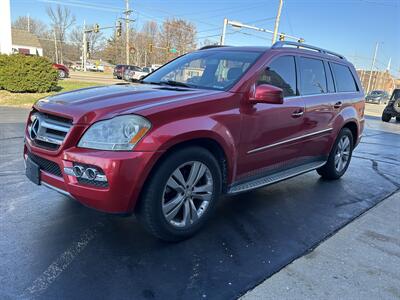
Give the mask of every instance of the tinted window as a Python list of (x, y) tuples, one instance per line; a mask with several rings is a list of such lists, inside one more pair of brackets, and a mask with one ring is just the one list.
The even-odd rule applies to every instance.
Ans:
[(335, 78), (336, 87), (338, 92), (353, 92), (358, 91), (358, 89), (353, 76), (350, 70), (347, 66), (341, 65), (335, 63), (331, 63), (332, 70)]
[(284, 97), (296, 95), (296, 76), (295, 61), (293, 56), (284, 56), (278, 58), (274, 60), (260, 76), (258, 80), (257, 84), (269, 84), (281, 88), (283, 91)]
[(315, 59), (300, 57), (299, 60), (300, 85), (300, 93), (303, 95), (307, 95), (318, 94), (327, 92), (327, 86), (324, 66), (323, 61)]

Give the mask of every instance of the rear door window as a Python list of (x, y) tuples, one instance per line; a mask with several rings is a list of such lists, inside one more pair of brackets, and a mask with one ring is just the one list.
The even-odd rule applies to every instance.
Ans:
[(295, 58), (292, 56), (282, 56), (272, 61), (265, 71), (263, 71), (257, 81), (257, 85), (264, 84), (269, 84), (281, 88), (283, 92), (284, 97), (296, 96), (296, 73)]
[(307, 95), (320, 94), (327, 93), (327, 83), (324, 65), (323, 61), (316, 59), (304, 57), (299, 57), (299, 62), (300, 84), (300, 91), (301, 95)]
[(359, 91), (359, 90), (356, 83), (354, 78), (349, 68), (349, 67), (342, 65), (334, 63), (330, 63), (331, 65), (335, 80), (337, 92), (355, 92)]

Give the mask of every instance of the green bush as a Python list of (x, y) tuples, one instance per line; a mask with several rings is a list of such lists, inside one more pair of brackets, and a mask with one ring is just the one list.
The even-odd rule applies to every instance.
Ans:
[(55, 89), (57, 85), (58, 77), (57, 71), (52, 68), (52, 64), (47, 58), (36, 56), (29, 56), (17, 54), (11, 55), (0, 55), (0, 89), (4, 89), (13, 92), (48, 92)]

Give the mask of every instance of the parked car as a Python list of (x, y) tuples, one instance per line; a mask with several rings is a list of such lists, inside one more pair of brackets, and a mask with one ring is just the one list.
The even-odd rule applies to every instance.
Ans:
[[(290, 42), (277, 42), (271, 47), (215, 47), (186, 54), (166, 64), (145, 78), (141, 86), (119, 85), (93, 87), (46, 97), (34, 104), (26, 125), (24, 151), (27, 177), (32, 181), (74, 198), (86, 206), (109, 213), (136, 214), (141, 223), (155, 236), (164, 240), (175, 241), (187, 238), (200, 229), (210, 217), (221, 194), (233, 195), (261, 187), (314, 170), (323, 178), (329, 180), (337, 179), (344, 175), (349, 165), (353, 150), (360, 141), (364, 126), (364, 110), (365, 100), (360, 81), (352, 64), (341, 55), (317, 47)], [(190, 84), (191, 76), (201, 77)]]
[(53, 63), (52, 66), (52, 67), (58, 71), (58, 74), (59, 78), (63, 79), (69, 77), (69, 70), (65, 65)]
[(113, 73), (113, 77), (119, 79), (123, 79), (123, 77), (125, 70), (127, 66), (128, 65), (119, 64), (115, 66)]
[(380, 90), (372, 90), (366, 97), (366, 102), (370, 103), (381, 104), (385, 104), (387, 103), (389, 99), (389, 95), (386, 91)]
[(396, 118), (396, 121), (400, 122), (400, 89), (395, 89), (392, 94), (390, 100), (384, 110), (382, 114), (382, 120), (385, 122), (389, 122), (393, 116)]
[(145, 77), (147, 74), (148, 76), (148, 72), (142, 70), (140, 67), (136, 66), (128, 66), (125, 70), (123, 78), (126, 81), (135, 82), (133, 81), (138, 81)]

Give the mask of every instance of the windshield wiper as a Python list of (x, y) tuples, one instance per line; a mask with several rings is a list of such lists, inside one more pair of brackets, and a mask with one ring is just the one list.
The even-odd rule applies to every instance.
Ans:
[(193, 85), (190, 85), (182, 82), (170, 80), (166, 80), (168, 81), (160, 81), (159, 84), (163, 84), (172, 86), (187, 87), (193, 87)]
[(139, 83), (144, 84), (159, 85), (161, 85), (161, 82), (149, 82), (142, 80), (140, 80)]

